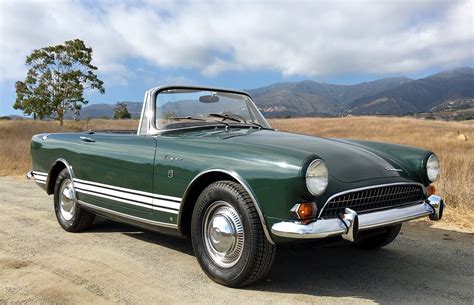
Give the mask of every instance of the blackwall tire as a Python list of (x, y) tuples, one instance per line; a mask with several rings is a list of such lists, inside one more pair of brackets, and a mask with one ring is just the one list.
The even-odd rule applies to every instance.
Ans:
[(84, 209), (74, 201), (71, 185), (72, 187), (72, 180), (68, 170), (64, 169), (59, 174), (56, 180), (54, 191), (54, 207), (57, 220), (61, 227), (68, 232), (77, 232), (85, 229), (89, 227), (94, 223), (95, 215)]
[(210, 185), (202, 192), (197, 201), (193, 211), (191, 226), (191, 237), (196, 257), (202, 269), (212, 280), (223, 285), (231, 287), (240, 287), (248, 285), (262, 279), (271, 268), (277, 248), (266, 239), (260, 219), (251, 198), (241, 185), (232, 181), (218, 181)]

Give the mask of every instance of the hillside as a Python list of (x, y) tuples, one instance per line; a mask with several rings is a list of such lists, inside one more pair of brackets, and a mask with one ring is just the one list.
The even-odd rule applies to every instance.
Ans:
[(280, 83), (261, 88), (248, 90), (255, 102), (261, 109), (263, 113), (270, 117), (275, 116), (289, 115), (296, 116), (334, 116), (341, 112), (348, 104), (357, 99), (367, 96), (372, 96), (411, 81), (411, 79), (404, 77), (397, 77), (395, 78), (387, 78), (370, 82), (366, 82), (354, 85), (337, 85), (326, 83), (321, 83), (309, 80), (295, 83)]
[[(340, 85), (310, 81), (276, 83), (265, 87), (247, 90), (266, 117), (291, 117), (314, 116), (328, 117), (346, 115), (399, 115), (436, 112), (438, 117), (451, 117), (456, 118), (454, 111), (462, 112), (462, 118), (472, 118), (471, 111), (474, 107), (474, 68), (466, 67), (444, 71), (421, 79), (414, 80), (406, 77), (393, 77), (352, 85)], [(114, 104), (92, 104), (83, 108), (79, 119), (92, 118), (112, 118)], [(126, 102), (133, 119), (141, 114), (141, 102)], [(66, 118), (72, 118), (71, 114)]]
[(408, 82), (394, 88), (382, 92), (373, 96), (365, 97), (356, 100), (347, 107), (346, 112), (359, 115), (368, 114), (384, 114), (401, 115), (409, 113), (438, 111), (448, 109), (464, 109), (474, 107), (474, 68), (461, 68), (446, 71), (424, 78)]

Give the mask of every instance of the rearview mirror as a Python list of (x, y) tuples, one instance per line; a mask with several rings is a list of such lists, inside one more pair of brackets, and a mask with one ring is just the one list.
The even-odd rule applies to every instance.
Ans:
[(219, 97), (216, 95), (204, 95), (199, 97), (199, 101), (202, 103), (215, 103), (219, 101)]

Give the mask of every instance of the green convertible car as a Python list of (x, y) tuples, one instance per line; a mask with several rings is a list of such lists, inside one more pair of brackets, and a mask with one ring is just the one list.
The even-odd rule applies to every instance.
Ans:
[(431, 185), (439, 176), (439, 160), (432, 152), (405, 146), (373, 142), (322, 138), (282, 132), (272, 129), (252, 101), (248, 93), (236, 90), (188, 86), (162, 86), (146, 91), (138, 132), (89, 131), (78, 133), (39, 134), (32, 137), (31, 150), (33, 169), (27, 175), (49, 194), (54, 195), (54, 207), (58, 222), (64, 230), (75, 233), (92, 225), (96, 215), (168, 234), (190, 238), (198, 261), (205, 273), (213, 280), (227, 286), (240, 287), (261, 279), (270, 270), (278, 244), (330, 238), (341, 240), (363, 249), (374, 249), (387, 245), (396, 238), (404, 221), (427, 216), (432, 220), (440, 220), (444, 204)]

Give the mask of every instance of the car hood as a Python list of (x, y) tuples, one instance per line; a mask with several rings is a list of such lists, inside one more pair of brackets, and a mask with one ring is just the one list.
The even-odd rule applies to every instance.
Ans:
[[(278, 158), (282, 161), (288, 161), (297, 155), (301, 162), (300, 166), (311, 158), (322, 158), (328, 166), (330, 176), (338, 180), (349, 183), (371, 179), (399, 177), (414, 179), (415, 172), (410, 169), (410, 165), (380, 148), (380, 145), (390, 146), (391, 144), (378, 143), (378, 148), (369, 144), (374, 142), (361, 142), (317, 137), (269, 130), (255, 130), (231, 129), (227, 132), (203, 132), (201, 136), (212, 138), (224, 146), (228, 145), (234, 149), (243, 150), (247, 149), (253, 153), (260, 152), (260, 157)], [(424, 155), (424, 151), (403, 146), (406, 149), (412, 149)], [(398, 147), (400, 145), (391, 145)]]

